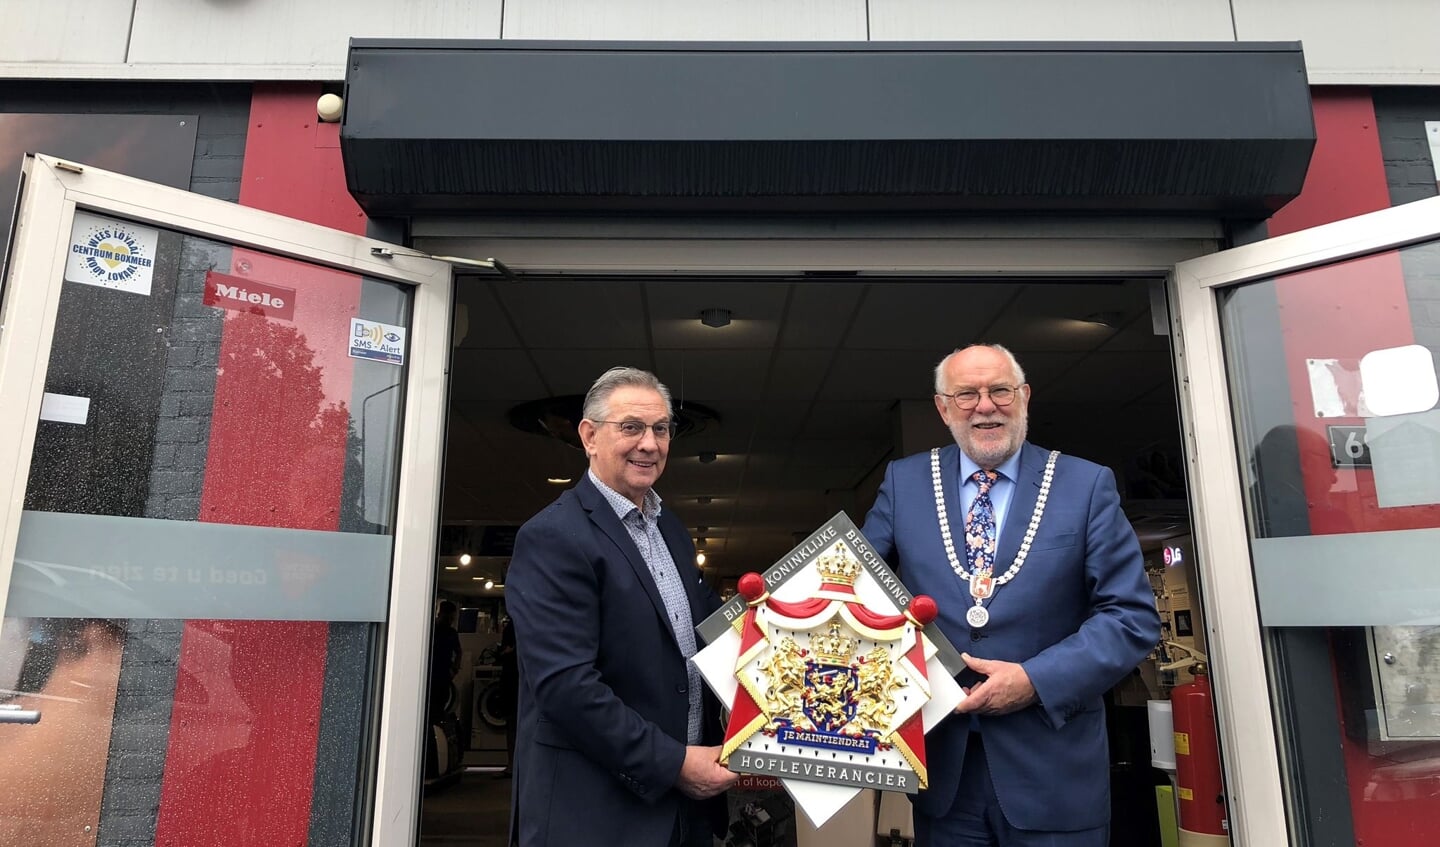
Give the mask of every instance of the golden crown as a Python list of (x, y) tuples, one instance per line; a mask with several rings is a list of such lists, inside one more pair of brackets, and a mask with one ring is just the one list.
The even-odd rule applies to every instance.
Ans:
[(819, 663), (842, 666), (849, 666), (855, 646), (855, 640), (841, 631), (840, 622), (832, 622), (828, 633), (811, 636), (810, 645)]
[(819, 557), (816, 565), (823, 582), (853, 586), (860, 570), (860, 563), (850, 551), (843, 541), (837, 541), (830, 549)]

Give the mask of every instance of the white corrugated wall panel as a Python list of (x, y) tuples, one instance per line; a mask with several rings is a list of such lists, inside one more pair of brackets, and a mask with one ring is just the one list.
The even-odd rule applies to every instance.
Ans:
[(1315, 84), (1440, 84), (1440, 0), (1386, 0), (1382, 2), (1358, 2), (1354, 0), (1232, 0), (1238, 37), (1243, 40), (1297, 40), (1303, 43), (1309, 80)]
[(402, 37), (499, 38), (502, 0), (333, 0), (252, 0), (220, 3), (191, 0), (137, 0), (129, 61), (138, 64), (177, 64), (247, 66), (316, 66), (333, 69), (332, 79), (342, 79), (349, 37)]
[(44, 2), (23, 2), (19, 0), (6, 0), (0, 8), (0, 63), (68, 62), (73, 63), (120, 63), (124, 61), (132, 4), (131, 0), (48, 0)]
[(867, 38), (865, 0), (505, 0), (504, 37), (521, 39), (717, 41), (863, 41)]
[(1230, 41), (1234, 39), (1228, 0), (1005, 0), (869, 0), (870, 38), (877, 41), (972, 40), (1029, 41)]

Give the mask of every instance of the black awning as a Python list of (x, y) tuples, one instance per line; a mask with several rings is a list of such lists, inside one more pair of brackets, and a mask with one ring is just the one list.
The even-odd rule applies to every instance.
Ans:
[(1300, 192), (1315, 138), (1303, 57), (1299, 44), (1013, 44), (991, 43), (702, 44), (359, 39), (351, 41), (341, 142), (349, 189), (365, 211), (376, 216), (515, 210), (987, 211), (1003, 210), (1206, 213), (1229, 217), (1264, 218)]

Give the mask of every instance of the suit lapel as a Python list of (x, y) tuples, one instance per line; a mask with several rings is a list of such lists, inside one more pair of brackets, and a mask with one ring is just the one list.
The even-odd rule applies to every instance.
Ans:
[(594, 524), (622, 551), (648, 596), (658, 616), (667, 623), (666, 632), (674, 632), (668, 625), (669, 618), (654, 578), (629, 533), (606, 499), (585, 474), (576, 488), (577, 496)]
[(1046, 452), (1026, 442), (1022, 446), (1021, 462), (1013, 493), (1006, 513), (1005, 524), (1002, 528), (997, 548), (996, 569), (997, 577), (1010, 567), (1021, 545), (1037, 500), (1045, 466)]

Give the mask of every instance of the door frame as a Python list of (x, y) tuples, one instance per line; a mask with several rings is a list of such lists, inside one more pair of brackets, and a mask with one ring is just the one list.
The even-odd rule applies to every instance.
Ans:
[(1181, 415), (1192, 498), (1202, 600), (1206, 611), (1207, 641), (1215, 660), (1211, 666), (1230, 810), (1230, 831), (1240, 846), (1290, 844), (1280, 750), (1254, 581), (1233, 410), (1225, 367), (1218, 299), (1226, 288), (1440, 237), (1440, 198), (1431, 198), (1280, 236), (1178, 263), (1170, 277), (1175, 352), (1180, 381)]
[(397, 487), (397, 509), (380, 695), (375, 773), (360, 775), (375, 786), (368, 830), (373, 844), (409, 844), (417, 830), (424, 747), (426, 676), (434, 585), (446, 408), (453, 281), (450, 266), (406, 248), (43, 155), (30, 154), (24, 166), (0, 321), (0, 430), (0, 620), (4, 614), (61, 291), (73, 217), (79, 208), (410, 286), (413, 294)]

